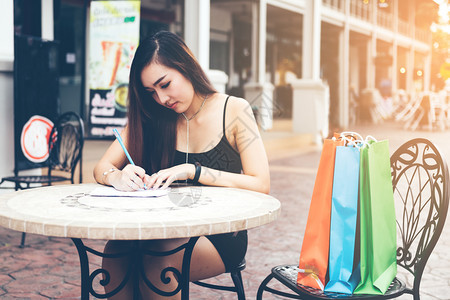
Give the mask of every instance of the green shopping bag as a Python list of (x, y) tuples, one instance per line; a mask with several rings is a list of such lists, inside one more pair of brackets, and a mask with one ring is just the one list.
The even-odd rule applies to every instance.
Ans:
[(396, 221), (390, 165), (389, 146), (387, 140), (377, 142), (372, 140), (367, 142), (365, 146), (361, 148), (360, 191), (360, 260), (361, 280), (354, 292), (356, 294), (384, 294), (397, 273), (396, 252)]

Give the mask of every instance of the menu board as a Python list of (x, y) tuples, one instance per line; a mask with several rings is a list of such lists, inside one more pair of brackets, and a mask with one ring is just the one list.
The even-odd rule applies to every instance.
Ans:
[(139, 41), (140, 7), (140, 1), (91, 1), (90, 12), (89, 69), (89, 116), (87, 133), (91, 137), (104, 137), (113, 136), (113, 128), (123, 129), (127, 122), (126, 118), (129, 74), (132, 60)]

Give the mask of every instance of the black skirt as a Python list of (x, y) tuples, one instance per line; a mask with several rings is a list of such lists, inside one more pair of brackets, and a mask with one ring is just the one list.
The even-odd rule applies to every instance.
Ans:
[(245, 229), (244, 231), (206, 236), (205, 237), (210, 240), (218, 252), (221, 257), (224, 264), (227, 272), (237, 267), (241, 263), (245, 256), (247, 249), (248, 241), (247, 232)]

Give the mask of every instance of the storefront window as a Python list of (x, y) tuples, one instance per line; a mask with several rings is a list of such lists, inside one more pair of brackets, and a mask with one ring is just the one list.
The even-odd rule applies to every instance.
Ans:
[(226, 41), (217, 41), (211, 40), (210, 43), (210, 69), (219, 70), (220, 70), (226, 73), (229, 73), (229, 43)]
[(149, 36), (159, 31), (164, 30), (169, 30), (169, 25), (165, 23), (160, 22), (146, 19), (141, 19), (140, 30), (140, 40), (144, 39)]
[(60, 93), (61, 113), (69, 111), (73, 111), (83, 115), (81, 111), (81, 93), (82, 59), (83, 51), (85, 47), (83, 33), (83, 1), (78, 1), (79, 3), (73, 1), (69, 2), (62, 1), (59, 7), (59, 11), (55, 11), (54, 32), (54, 39), (59, 42), (59, 55), (60, 77)]
[(41, 37), (41, 0), (14, 0), (14, 28), (15, 34), (35, 36), (36, 37)]

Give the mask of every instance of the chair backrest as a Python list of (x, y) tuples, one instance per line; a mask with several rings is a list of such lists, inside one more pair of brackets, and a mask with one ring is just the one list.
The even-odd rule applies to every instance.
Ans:
[(402, 145), (391, 157), (391, 168), (397, 219), (398, 233), (397, 263), (414, 275), (414, 284), (413, 289), (414, 299), (418, 299), (420, 282), (426, 264), (442, 232), (447, 214), (449, 202), (449, 175), (446, 162), (436, 147), (429, 140), (418, 138), (409, 141)]
[(48, 163), (49, 169), (48, 167), (49, 177), (51, 174), (52, 170), (59, 170), (71, 173), (71, 179), (73, 183), (74, 174), (76, 166), (80, 161), (80, 183), (81, 181), (81, 175), (82, 169), (81, 167), (82, 153), (84, 142), (84, 126), (83, 121), (78, 114), (71, 112), (66, 112), (58, 118), (50, 134), (49, 146), (50, 152)]

